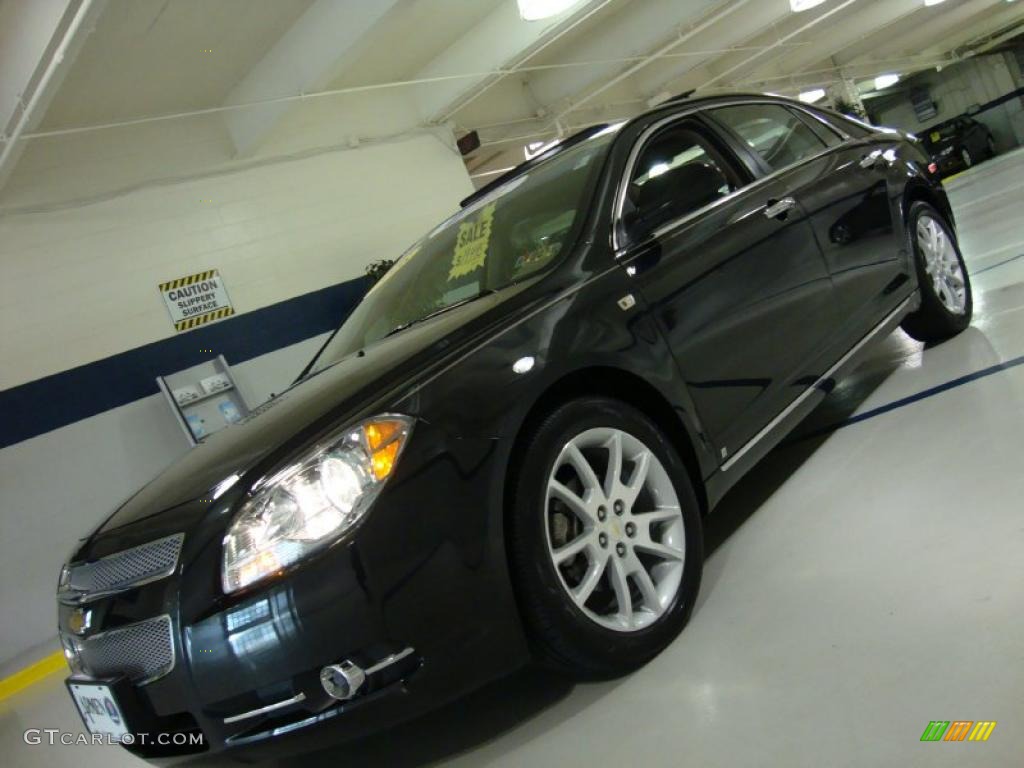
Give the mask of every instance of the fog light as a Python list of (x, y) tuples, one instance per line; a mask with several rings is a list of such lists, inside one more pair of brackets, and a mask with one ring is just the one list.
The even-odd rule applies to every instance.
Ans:
[(328, 695), (335, 699), (345, 701), (356, 695), (365, 682), (366, 676), (364, 671), (358, 666), (349, 661), (323, 667), (320, 674), (321, 684)]

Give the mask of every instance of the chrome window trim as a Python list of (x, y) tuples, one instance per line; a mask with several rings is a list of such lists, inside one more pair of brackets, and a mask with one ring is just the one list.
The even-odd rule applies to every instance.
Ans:
[[(626, 170), (619, 182), (613, 204), (611, 239), (614, 256), (618, 260), (624, 253), (628, 244), (621, 241), (619, 236), (628, 185), (642, 148), (655, 132), (679, 120), (719, 108), (752, 104), (766, 104), (799, 109), (817, 119), (833, 130), (837, 129), (810, 110), (789, 102), (772, 99), (737, 99), (709, 105), (696, 105), (684, 111), (675, 113), (653, 123), (644, 130), (634, 143), (627, 160)], [(825, 146), (822, 151), (756, 178), (751, 182), (708, 204), (667, 223), (653, 231), (649, 237), (660, 237), (748, 191), (759, 187), (805, 164), (815, 161), (828, 154), (846, 148), (854, 139), (843, 131), (838, 131), (844, 140), (831, 147)]]
[[(184, 532), (163, 537), (123, 550), (111, 554), (93, 561), (66, 565), (69, 569), (69, 587), (59, 591), (57, 597), (62, 602), (74, 605), (86, 603), (136, 588), (166, 578), (175, 572), (178, 566), (185, 536)], [(133, 580), (105, 590), (89, 591), (78, 590), (73, 588), (75, 570), (79, 568), (92, 567), (107, 560), (126, 556), (135, 550), (147, 548), (165, 541), (178, 539), (178, 550), (172, 565), (162, 570), (141, 578)]]
[(824, 116), (814, 111), (801, 103), (787, 105), (792, 109), (798, 110), (820, 123), (840, 136), (841, 140), (840, 144), (850, 141), (854, 138), (848, 133), (840, 127), (827, 120)]

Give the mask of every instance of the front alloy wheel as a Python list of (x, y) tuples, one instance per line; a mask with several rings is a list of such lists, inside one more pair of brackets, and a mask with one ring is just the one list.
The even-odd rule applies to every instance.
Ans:
[(930, 280), (935, 294), (950, 313), (959, 315), (964, 313), (966, 306), (966, 286), (963, 269), (953, 243), (944, 226), (937, 217), (929, 213), (923, 213), (917, 219), (916, 232), (917, 242), (924, 261), (924, 269)]
[(703, 556), (700, 512), (690, 478), (673, 444), (648, 416), (627, 403), (600, 396), (585, 396), (560, 405), (532, 428), (522, 447), (513, 481), (509, 525), (509, 555), (518, 600), (538, 661), (577, 678), (606, 678), (635, 670), (662, 650), (683, 628), (692, 610), (699, 587)]
[(569, 597), (586, 616), (607, 629), (629, 632), (644, 628), (660, 617), (671, 603), (679, 587), (685, 559), (685, 531), (678, 497), (663, 464), (641, 440), (620, 429), (602, 427), (585, 430), (564, 445), (548, 478), (546, 511), (549, 554)]

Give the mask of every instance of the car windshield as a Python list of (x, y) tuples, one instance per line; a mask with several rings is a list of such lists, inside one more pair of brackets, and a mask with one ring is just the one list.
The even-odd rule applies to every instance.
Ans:
[(553, 265), (575, 238), (585, 212), (598, 170), (614, 134), (606, 132), (552, 157), (493, 191), (445, 221), (408, 249), (368, 293), (319, 354), (306, 375), (314, 374), (352, 353), (434, 314), (516, 283)]

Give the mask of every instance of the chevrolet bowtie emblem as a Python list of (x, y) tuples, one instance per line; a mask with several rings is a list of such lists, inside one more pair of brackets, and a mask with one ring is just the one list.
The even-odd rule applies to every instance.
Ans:
[(80, 636), (84, 634), (89, 630), (91, 622), (91, 611), (86, 609), (79, 608), (74, 610), (68, 617), (68, 627), (73, 633)]

